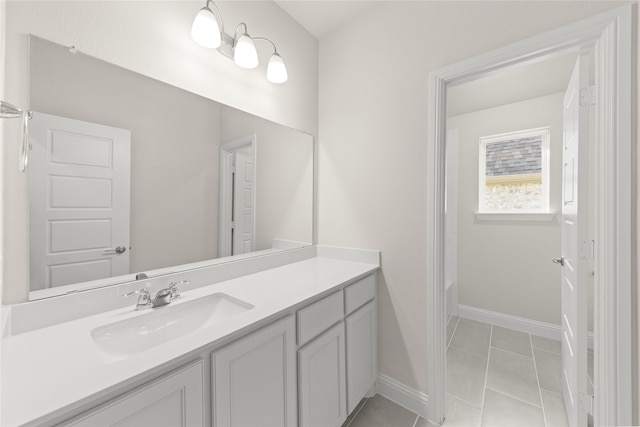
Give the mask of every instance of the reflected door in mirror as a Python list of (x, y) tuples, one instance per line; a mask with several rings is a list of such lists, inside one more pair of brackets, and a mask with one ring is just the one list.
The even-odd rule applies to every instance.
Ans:
[(30, 272), (32, 289), (42, 289), (125, 274), (129, 273), (129, 264), (130, 150), (130, 131), (41, 113), (34, 113), (31, 124), (30, 141), (31, 149), (29, 171), (31, 204), (30, 209), (31, 230), (30, 239)]
[(253, 173), (254, 168), (252, 152), (239, 151), (235, 153), (235, 166), (233, 176), (233, 185), (234, 189), (233, 194), (234, 201), (233, 206), (233, 247), (232, 251), (233, 255), (242, 254), (254, 251), (253, 234), (254, 212), (254, 198), (253, 194), (254, 190)]
[[(46, 236), (48, 221), (36, 219), (32, 231), (33, 249), (41, 252), (30, 259), (32, 278), (30, 299), (40, 299), (73, 291), (120, 283), (134, 279), (126, 275), (143, 272), (151, 276), (199, 268), (218, 258), (232, 255), (242, 249), (244, 257), (251, 251), (272, 250), (274, 240), (305, 243), (312, 242), (313, 204), (313, 137), (218, 103), (212, 100), (78, 52), (70, 53), (68, 48), (34, 36), (29, 36), (29, 88), (31, 109), (49, 114), (131, 130), (130, 169), (125, 172), (130, 179), (129, 240), (111, 238), (107, 245), (106, 220), (95, 234), (73, 232), (73, 236), (85, 240), (55, 254), (69, 256), (86, 252), (79, 243), (105, 251), (112, 249), (110, 257), (115, 261), (118, 246), (126, 249), (119, 259), (129, 258), (129, 269), (123, 273), (112, 268), (112, 278), (95, 281), (109, 268), (103, 251), (94, 255), (100, 259), (68, 260), (52, 269), (43, 261), (48, 250)], [(220, 184), (221, 146), (225, 143), (248, 137), (253, 165), (251, 196), (240, 210), (251, 207), (253, 211), (236, 224), (243, 229), (237, 233), (242, 239), (232, 252), (231, 228), (219, 225), (232, 223), (231, 215), (220, 213), (233, 210), (230, 200), (223, 211), (220, 206), (232, 195)], [(49, 172), (29, 170), (46, 178), (37, 184), (42, 190), (30, 193), (31, 202), (45, 212), (49, 209), (45, 183)], [(55, 271), (54, 288), (45, 289), (45, 277), (53, 276)], [(90, 207), (81, 209), (89, 213), (104, 208)], [(30, 162), (29, 169), (39, 169), (40, 165)], [(112, 230), (125, 230), (113, 225)], [(130, 254), (130, 245), (136, 250)]]

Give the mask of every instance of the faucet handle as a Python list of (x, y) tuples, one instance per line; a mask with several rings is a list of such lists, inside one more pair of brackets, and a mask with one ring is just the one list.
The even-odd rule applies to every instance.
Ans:
[(150, 293), (148, 289), (146, 288), (142, 288), (135, 291), (127, 293), (122, 294), (122, 297), (129, 297), (131, 296), (140, 294), (142, 298), (145, 295), (150, 295)]
[(139, 295), (138, 299), (137, 304), (138, 307), (143, 306), (145, 306), (151, 303), (151, 296), (149, 290), (146, 288), (142, 288), (135, 291), (123, 294), (122, 293), (122, 297), (130, 297), (134, 295)]
[(180, 298), (180, 294), (179, 291), (178, 286), (189, 283), (188, 282), (188, 280), (184, 280), (180, 281), (170, 282), (169, 288), (171, 292), (171, 300), (175, 299)]

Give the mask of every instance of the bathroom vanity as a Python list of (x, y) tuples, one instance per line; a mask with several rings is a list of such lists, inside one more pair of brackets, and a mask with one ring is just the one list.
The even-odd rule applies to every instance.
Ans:
[[(108, 50), (93, 49), (96, 30), (65, 32), (83, 27), (98, 10), (57, 3), (32, 9), (27, 3), (7, 5), (7, 80), (19, 101), (33, 112), (29, 127), (29, 166), (24, 174), (7, 167), (7, 177), (12, 183), (5, 223), (4, 247), (19, 248), (4, 252), (5, 301), (31, 301), (2, 308), (1, 321), (0, 426), (105, 425), (154, 426), (252, 426), (340, 425), (364, 395), (371, 392), (376, 380), (376, 271), (380, 268), (379, 252), (304, 245), (315, 240), (316, 209), (314, 107), (300, 116), (292, 110), (308, 101), (306, 86), (294, 98), (271, 87), (245, 92), (253, 80), (225, 81), (226, 68), (211, 62), (207, 51), (197, 52), (186, 45), (165, 42), (166, 30), (193, 7), (179, 3), (153, 4), (134, 11), (106, 1), (96, 17), (101, 23), (114, 12), (119, 29), (123, 11), (132, 23), (149, 22), (151, 32), (98, 32)], [(131, 41), (143, 33), (157, 46), (140, 69)], [(312, 128), (302, 132), (234, 108), (239, 105), (283, 122)], [(188, 67), (166, 67), (156, 61), (159, 56), (172, 64), (192, 64)], [(213, 86), (207, 79), (220, 70)]]
[[(158, 426), (340, 426), (362, 398), (374, 392), (377, 375), (376, 310), (376, 272), (380, 266), (380, 252), (315, 246), (294, 249), (130, 283), (11, 306), (3, 325), (2, 360), (2, 426), (27, 425), (99, 426), (103, 425)], [(135, 310), (135, 301), (121, 296), (144, 286), (156, 291), (183, 279), (180, 298), (162, 307)]]

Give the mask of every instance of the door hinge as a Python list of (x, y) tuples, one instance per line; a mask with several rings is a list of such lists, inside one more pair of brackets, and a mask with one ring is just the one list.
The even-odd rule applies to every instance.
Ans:
[(235, 229), (235, 221), (231, 221), (230, 226), (231, 224), (231, 228), (232, 230)]
[(592, 395), (580, 393), (579, 395), (578, 404), (578, 408), (582, 411), (586, 412), (588, 414), (593, 415), (594, 399), (594, 395)]
[(596, 98), (595, 86), (589, 86), (580, 90), (580, 105), (583, 106), (595, 105), (596, 101), (595, 96)]
[(594, 260), (594, 242), (595, 241), (591, 240), (590, 241), (586, 241), (581, 243), (579, 250), (579, 255), (580, 259), (587, 260)]

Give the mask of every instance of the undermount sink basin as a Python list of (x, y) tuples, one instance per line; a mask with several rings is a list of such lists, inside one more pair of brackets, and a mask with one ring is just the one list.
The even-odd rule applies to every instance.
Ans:
[(255, 306), (222, 293), (216, 293), (190, 301), (149, 309), (141, 315), (96, 328), (91, 331), (91, 337), (98, 348), (113, 358), (118, 359), (152, 348), (211, 324), (223, 321), (253, 308)]

